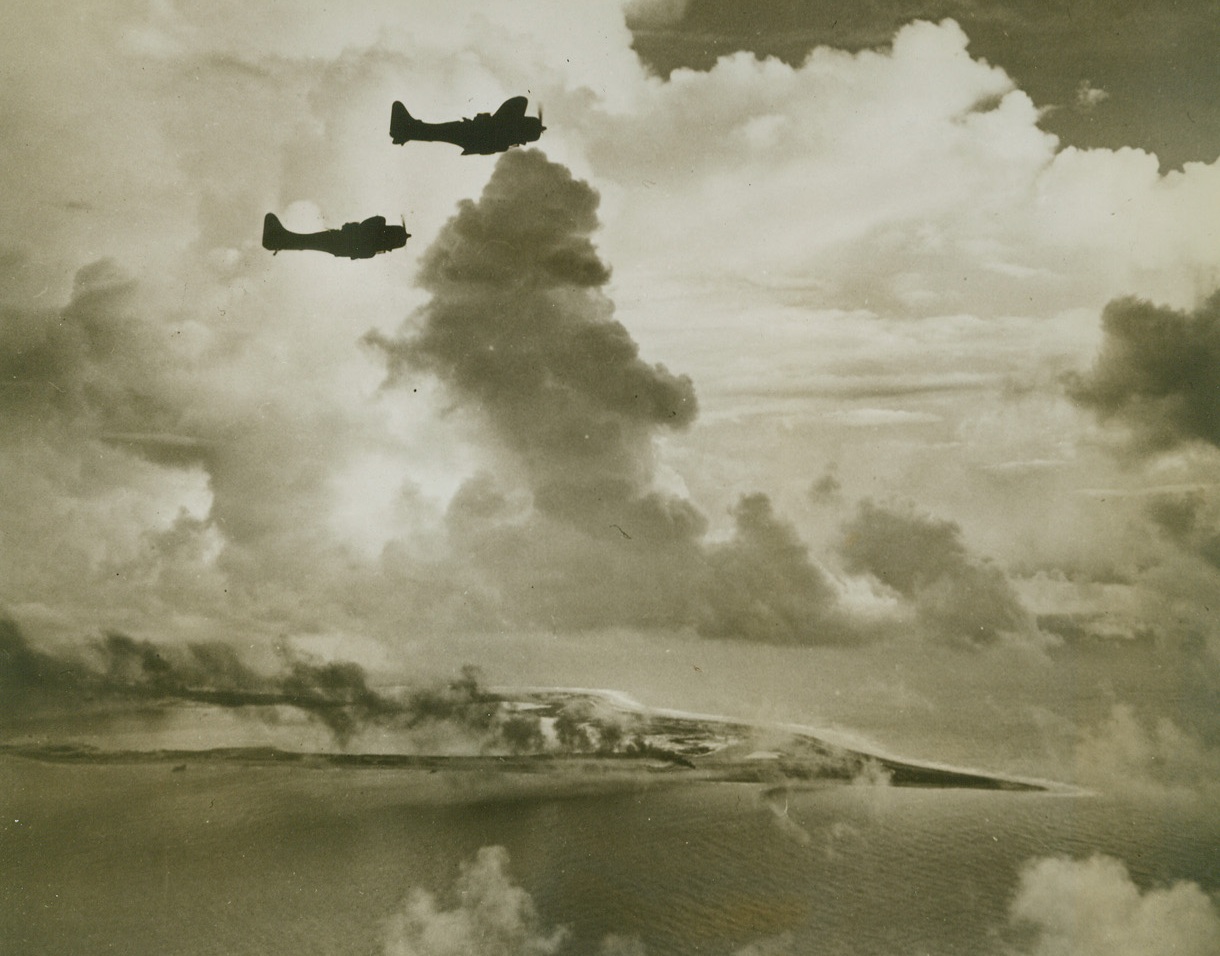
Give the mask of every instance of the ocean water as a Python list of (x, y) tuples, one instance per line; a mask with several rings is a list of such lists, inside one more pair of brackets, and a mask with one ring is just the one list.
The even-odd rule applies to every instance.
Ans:
[(493, 780), (418, 771), (192, 764), (181, 773), (164, 764), (122, 765), (54, 764), (0, 757), (0, 952), (7, 954), (293, 954), (377, 954), (385, 952), (389, 920), (415, 887), (435, 894), (438, 909), (460, 905), (451, 892), (461, 867), (486, 846), (504, 847), (508, 878), (530, 895), (540, 928), (569, 927), (562, 953), (594, 954), (608, 935), (637, 939), (649, 954), (730, 954), (780, 936), (788, 953), (980, 956), (1011, 946), (1008, 911), (1026, 861), (1054, 855), (1118, 857), (1141, 889), (1188, 879), (1214, 895), (1220, 888), (1220, 827), (1213, 809), (1184, 798), (1120, 801), (1098, 796), (839, 786), (784, 793), (749, 785), (620, 784), (603, 793), (553, 793), (548, 782), (523, 777)]

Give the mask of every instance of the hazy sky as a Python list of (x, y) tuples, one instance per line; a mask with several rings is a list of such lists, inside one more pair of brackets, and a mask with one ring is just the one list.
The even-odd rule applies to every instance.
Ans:
[[(1182, 778), (1216, 769), (1220, 636), (1213, 605), (1220, 583), (1220, 206), (1214, 16), (1202, 2), (1155, 7), (1100, 0), (1042, 19), (1031, 4), (867, 3), (841, 22), (807, 3), (754, 4), (747, 24), (726, 4), (632, 4), (596, 3), (112, 3), (9, 4), (1, 14), (0, 150), (6, 175), (0, 196), (0, 603), (34, 644), (65, 647), (111, 630), (166, 643), (224, 639), (254, 659), (285, 643), (394, 672), (446, 673), (473, 661), (504, 682), (624, 685), (652, 701), (844, 723), (911, 747), (926, 742), (1027, 767), (1172, 768)], [(471, 158), (444, 144), (390, 145), (391, 101), (432, 122), (492, 109), (515, 93), (546, 109), (540, 149)], [(406, 249), (359, 263), (259, 247), (263, 214), (305, 231), (381, 214), (413, 233)]]

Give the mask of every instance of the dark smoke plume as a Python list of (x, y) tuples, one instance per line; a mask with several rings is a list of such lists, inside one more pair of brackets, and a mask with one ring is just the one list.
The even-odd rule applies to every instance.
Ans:
[(812, 644), (840, 642), (854, 637), (834, 613), (836, 595), (826, 575), (810, 560), (806, 546), (800, 542), (794, 529), (774, 516), (772, 504), (765, 494), (743, 496), (734, 510), (736, 534), (728, 543), (707, 549), (706, 561), (710, 571), (697, 630), (706, 637), (737, 638), (783, 644)]
[(913, 603), (918, 617), (934, 638), (951, 643), (971, 645), (992, 643), (1005, 633), (1018, 633), (1030, 627), (1030, 620), (1011, 585), (1000, 569), (971, 555), (962, 539), (958, 524), (915, 513), (912, 508), (888, 508), (866, 499), (859, 504), (856, 515), (844, 525), (844, 534), (840, 549), (848, 571), (868, 573)]
[(0, 718), (12, 722), (42, 711), (76, 711), (94, 704), (127, 702), (163, 706), (190, 702), (229, 709), (292, 707), (327, 726), (339, 744), (346, 745), (360, 731), (372, 725), (411, 730), (430, 724), (447, 724), (482, 739), (492, 732), (498, 699), (482, 689), (477, 670), (465, 667), (460, 678), (445, 686), (424, 688), (392, 697), (370, 688), (366, 673), (357, 663), (288, 660), (282, 673), (262, 674), (246, 666), (232, 646), (216, 642), (172, 647), (113, 633), (94, 643), (79, 658), (60, 657), (32, 648), (14, 621), (0, 618)]
[(1214, 568), (1220, 569), (1220, 520), (1215, 507), (1209, 507), (1205, 495), (1199, 491), (1176, 495), (1160, 495), (1151, 500), (1147, 507), (1148, 515), (1166, 537), (1184, 550), (1197, 556)]
[(1093, 410), (1101, 420), (1121, 422), (1131, 430), (1133, 449), (1140, 453), (1163, 451), (1183, 443), (1201, 441), (1220, 448), (1220, 292), (1215, 293), (1194, 312), (1181, 312), (1129, 297), (1109, 303), (1103, 313), (1104, 340), (1092, 371), (1068, 378), (1068, 395), (1080, 406)]
[[(684, 428), (694, 420), (698, 406), (690, 379), (645, 361), (601, 289), (610, 275), (590, 240), (597, 225), (595, 191), (535, 150), (503, 155), (478, 202), (464, 201), (425, 255), (419, 283), (433, 296), (398, 338), (372, 333), (366, 339), (387, 358), (390, 385), (405, 385), (412, 375), (433, 374), (445, 384), (456, 402), (482, 418), (512, 463), (505, 476), (476, 475), (453, 497), (448, 514), (450, 541), (463, 560), (462, 573), (476, 568), (508, 621), (576, 628), (615, 626), (691, 627), (708, 637), (787, 643), (841, 641), (850, 630), (832, 620), (835, 593), (789, 525), (775, 516), (765, 495), (748, 496), (737, 508), (735, 538), (717, 547), (706, 544), (707, 519), (689, 500), (656, 489), (653, 439), (667, 430)], [(506, 482), (512, 473), (524, 475), (529, 503), (519, 509)]]
[(480, 410), (498, 438), (525, 467), (538, 510), (588, 530), (629, 523), (646, 533), (685, 534), (698, 525), (685, 502), (669, 500), (652, 491), (653, 461), (651, 437), (658, 429), (686, 427), (696, 416), (697, 404), (691, 380), (643, 360), (628, 330), (613, 317), (613, 304), (599, 289), (610, 278), (589, 237), (597, 226), (598, 195), (592, 188), (535, 150), (505, 154), (477, 202), (463, 201), (424, 258), (419, 282), (434, 298), (419, 314), (420, 331), (395, 340), (371, 333), (367, 340), (386, 354), (392, 384), (412, 372), (431, 372), (444, 381), (460, 404)]

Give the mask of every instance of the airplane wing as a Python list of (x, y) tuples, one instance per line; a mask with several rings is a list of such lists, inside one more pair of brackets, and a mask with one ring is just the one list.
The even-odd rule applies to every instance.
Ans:
[(527, 98), (523, 96), (517, 96), (509, 99), (504, 102), (495, 113), (495, 119), (515, 119), (524, 117), (527, 104)]

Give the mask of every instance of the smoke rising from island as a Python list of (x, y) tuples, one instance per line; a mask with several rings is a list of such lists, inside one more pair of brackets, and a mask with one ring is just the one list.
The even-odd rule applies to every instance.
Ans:
[(262, 673), (245, 664), (232, 644), (218, 642), (166, 645), (117, 633), (106, 634), (75, 655), (57, 655), (32, 648), (15, 622), (0, 617), (0, 716), (13, 727), (41, 714), (81, 713), (113, 703), (156, 708), (187, 704), (210, 706), (273, 720), (273, 708), (291, 707), (325, 726), (341, 748), (370, 726), (388, 726), (410, 731), (428, 724), (447, 724), (480, 743), (491, 743), (497, 702), (481, 688), (478, 670), (467, 667), (460, 678), (439, 686), (419, 688), (391, 695), (373, 689), (362, 666), (346, 660), (314, 661), (288, 655), (278, 673)]
[(514, 508), (512, 485), (486, 472), (467, 482), (449, 505), (449, 526), (455, 540), (492, 579), (511, 616), (583, 628), (629, 624), (693, 628), (703, 636), (787, 644), (833, 643), (859, 638), (845, 618), (835, 615), (836, 592), (789, 524), (777, 516), (766, 494), (744, 494), (734, 512), (734, 535), (720, 544), (705, 542), (708, 520), (687, 497), (658, 487), (655, 443), (666, 431), (686, 429), (699, 408), (691, 379), (645, 361), (602, 289), (610, 275), (590, 239), (597, 226), (598, 193), (536, 149), (503, 155), (478, 202), (464, 201), (424, 257), (419, 282), (433, 297), (395, 338), (371, 332), (365, 339), (386, 357), (389, 388), (404, 387), (422, 373), (438, 376), (458, 404), (487, 425), (491, 439), (505, 450), (505, 474), (520, 473), (529, 504)]
[[(407, 369), (435, 373), (463, 405), (478, 409), (525, 470), (538, 509), (598, 536), (608, 531), (612, 519), (642, 535), (690, 533), (693, 521), (688, 511), (655, 493), (652, 437), (664, 428), (684, 429), (696, 418), (697, 404), (691, 380), (645, 362), (627, 329), (613, 317), (613, 305), (601, 290), (610, 275), (589, 238), (597, 226), (597, 193), (535, 149), (501, 157), (478, 202), (464, 201), (422, 260), (419, 282), (433, 297), (414, 321), (423, 323), (418, 333), (397, 339), (369, 336), (388, 358), (391, 383), (401, 382)], [(660, 531), (668, 514), (674, 529)]]

